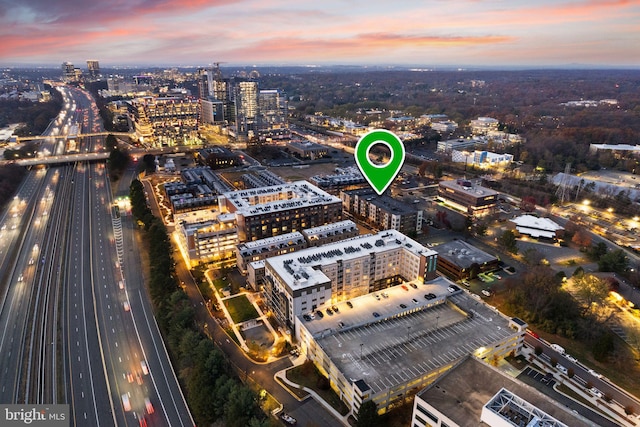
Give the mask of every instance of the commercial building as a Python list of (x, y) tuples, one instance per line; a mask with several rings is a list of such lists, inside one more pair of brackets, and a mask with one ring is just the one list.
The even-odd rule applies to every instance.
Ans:
[(413, 206), (383, 194), (380, 196), (369, 187), (357, 189), (341, 191), (340, 195), (343, 205), (343, 209), (351, 213), (356, 217), (364, 219), (370, 224), (379, 229), (394, 229), (406, 234), (417, 234), (422, 232), (423, 220), (423, 211)]
[(513, 160), (513, 155), (506, 153), (500, 154), (486, 151), (476, 150), (474, 152), (470, 153), (466, 151), (451, 150), (451, 158), (452, 162), (462, 163), (479, 167), (508, 166)]
[(502, 316), (493, 309), (461, 290), (449, 292), (451, 282), (441, 277), (431, 281), (401, 284), (370, 295), (364, 295), (346, 302), (337, 303), (331, 310), (333, 314), (318, 315), (300, 319), (296, 333), (307, 356), (328, 379), (332, 388), (355, 414), (363, 402), (373, 400), (381, 413), (411, 401), (417, 392), (431, 383), (471, 355), (490, 361), (500, 361), (504, 356), (520, 354), (527, 325), (519, 319)]
[(199, 210), (175, 215), (175, 228), (179, 247), (187, 263), (192, 266), (204, 262), (215, 261), (232, 258), (235, 254), (235, 250), (238, 240), (234, 216), (229, 214), (221, 214), (214, 210)]
[(477, 185), (466, 179), (459, 179), (457, 180), (452, 180), (440, 181), (438, 189), (438, 199), (447, 205), (471, 217), (481, 216), (493, 213), (497, 202), (497, 191)]
[(499, 262), (498, 258), (479, 249), (461, 240), (453, 240), (432, 248), (438, 253), (438, 263), (437, 267), (438, 271), (455, 281), (469, 278), (473, 279), (481, 272), (494, 271), (499, 268)]
[(239, 155), (226, 148), (217, 146), (215, 147), (210, 147), (198, 150), (195, 157), (198, 162), (204, 165), (206, 165), (214, 169), (227, 168), (240, 165), (240, 160)]
[(520, 426), (577, 427), (586, 427), (596, 425), (561, 403), (557, 402), (551, 397), (525, 384), (491, 365), (491, 360), (486, 358), (484, 362), (473, 354), (464, 358), (447, 373), (418, 393), (414, 400), (413, 413), (411, 427), (475, 427), (480, 426), (497, 427)]
[(329, 152), (329, 148), (326, 146), (307, 141), (306, 142), (298, 141), (293, 141), (287, 144), (287, 150), (289, 151), (297, 157), (301, 159), (310, 159), (312, 160), (321, 158), (327, 156)]
[(100, 68), (98, 60), (88, 60), (86, 61), (88, 72), (89, 77), (94, 80), (99, 79), (101, 76)]
[(554, 239), (561, 238), (564, 233), (564, 228), (548, 218), (541, 218), (531, 215), (521, 215), (521, 216), (508, 220), (515, 225), (515, 228), (518, 233), (530, 236), (536, 238)]
[(450, 121), (446, 121), (435, 122), (431, 123), (431, 128), (436, 131), (440, 133), (453, 133), (458, 128), (458, 124), (456, 122)]
[(479, 117), (476, 119), (470, 121), (470, 126), (472, 134), (477, 135), (487, 135), (489, 132), (498, 130), (499, 121), (497, 119), (488, 117)]
[(227, 192), (219, 196), (219, 206), (222, 211), (234, 214), (237, 221), (239, 242), (245, 242), (297, 231), (342, 220), (342, 206), (339, 198), (331, 195), (306, 181), (296, 181), (296, 182), (279, 185)]
[(472, 149), (479, 145), (486, 145), (486, 140), (479, 138), (459, 138), (455, 139), (442, 141), (438, 141), (437, 146), (437, 152), (450, 152), (454, 150), (463, 150)]
[(293, 253), (267, 259), (265, 265), (265, 291), (268, 303), (281, 323), (290, 327), (295, 325), (297, 317), (323, 306), (370, 293), (406, 281), (415, 281), (421, 283), (436, 276), (437, 253), (423, 246), (395, 230), (388, 230), (372, 235), (363, 236), (345, 241), (306, 249)]

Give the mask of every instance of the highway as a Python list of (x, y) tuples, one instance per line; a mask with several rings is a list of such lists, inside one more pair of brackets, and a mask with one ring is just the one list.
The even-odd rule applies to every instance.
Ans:
[[(75, 426), (134, 426), (147, 424), (157, 426), (189, 426), (194, 424), (163, 345), (140, 274), (139, 260), (119, 259), (116, 244), (123, 244), (119, 223), (117, 212), (112, 209), (112, 195), (105, 163), (73, 164), (30, 172), (18, 191), (17, 197), (0, 217), (0, 271), (3, 297), (0, 307), (0, 370), (3, 379), (0, 395), (1, 403), (68, 403), (71, 408), (71, 424)], [(101, 126), (95, 105), (87, 94), (78, 89), (62, 88), (65, 98), (65, 109), (47, 131), (56, 134), (73, 123), (79, 123), (86, 131), (101, 132)], [(44, 137), (41, 150), (63, 156), (65, 150), (65, 141)], [(84, 153), (102, 149), (104, 137), (89, 137), (82, 139), (77, 151)], [(128, 249), (137, 254), (137, 246)]]

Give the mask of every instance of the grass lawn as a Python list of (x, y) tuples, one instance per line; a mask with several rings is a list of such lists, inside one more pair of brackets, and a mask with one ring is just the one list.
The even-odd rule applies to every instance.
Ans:
[(235, 323), (240, 323), (252, 319), (257, 318), (258, 314), (254, 307), (250, 302), (245, 295), (239, 295), (239, 296), (232, 298), (224, 300), (224, 303), (230, 315)]
[(330, 387), (327, 389), (321, 389), (317, 386), (319, 381), (327, 381), (326, 377), (322, 376), (312, 362), (308, 361), (301, 365), (286, 371), (286, 375), (288, 379), (302, 386), (313, 390), (323, 399), (327, 402), (342, 415), (346, 415), (349, 411), (347, 407)]

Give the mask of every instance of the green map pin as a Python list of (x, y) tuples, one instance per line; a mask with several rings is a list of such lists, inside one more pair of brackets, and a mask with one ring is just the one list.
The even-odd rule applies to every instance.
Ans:
[[(355, 161), (360, 170), (368, 182), (378, 195), (382, 195), (396, 177), (402, 166), (405, 160), (405, 149), (401, 140), (393, 133), (389, 131), (381, 129), (376, 129), (362, 136), (355, 147)], [(388, 163), (380, 165), (375, 164), (370, 158), (369, 153), (371, 148), (377, 144), (387, 145), (391, 154), (390, 159)]]

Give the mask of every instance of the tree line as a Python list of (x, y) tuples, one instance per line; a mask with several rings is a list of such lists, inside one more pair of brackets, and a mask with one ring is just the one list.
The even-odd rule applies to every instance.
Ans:
[(218, 422), (231, 427), (264, 427), (272, 425), (272, 421), (261, 411), (256, 394), (233, 374), (229, 360), (197, 326), (195, 320), (195, 313), (186, 294), (178, 285), (174, 269), (173, 252), (167, 230), (161, 219), (153, 215), (147, 204), (142, 183), (138, 180), (133, 180), (130, 187), (130, 196), (133, 216), (141, 223), (150, 265), (150, 274), (148, 284), (158, 322), (163, 334), (172, 360), (188, 403), (197, 425), (211, 425)]

